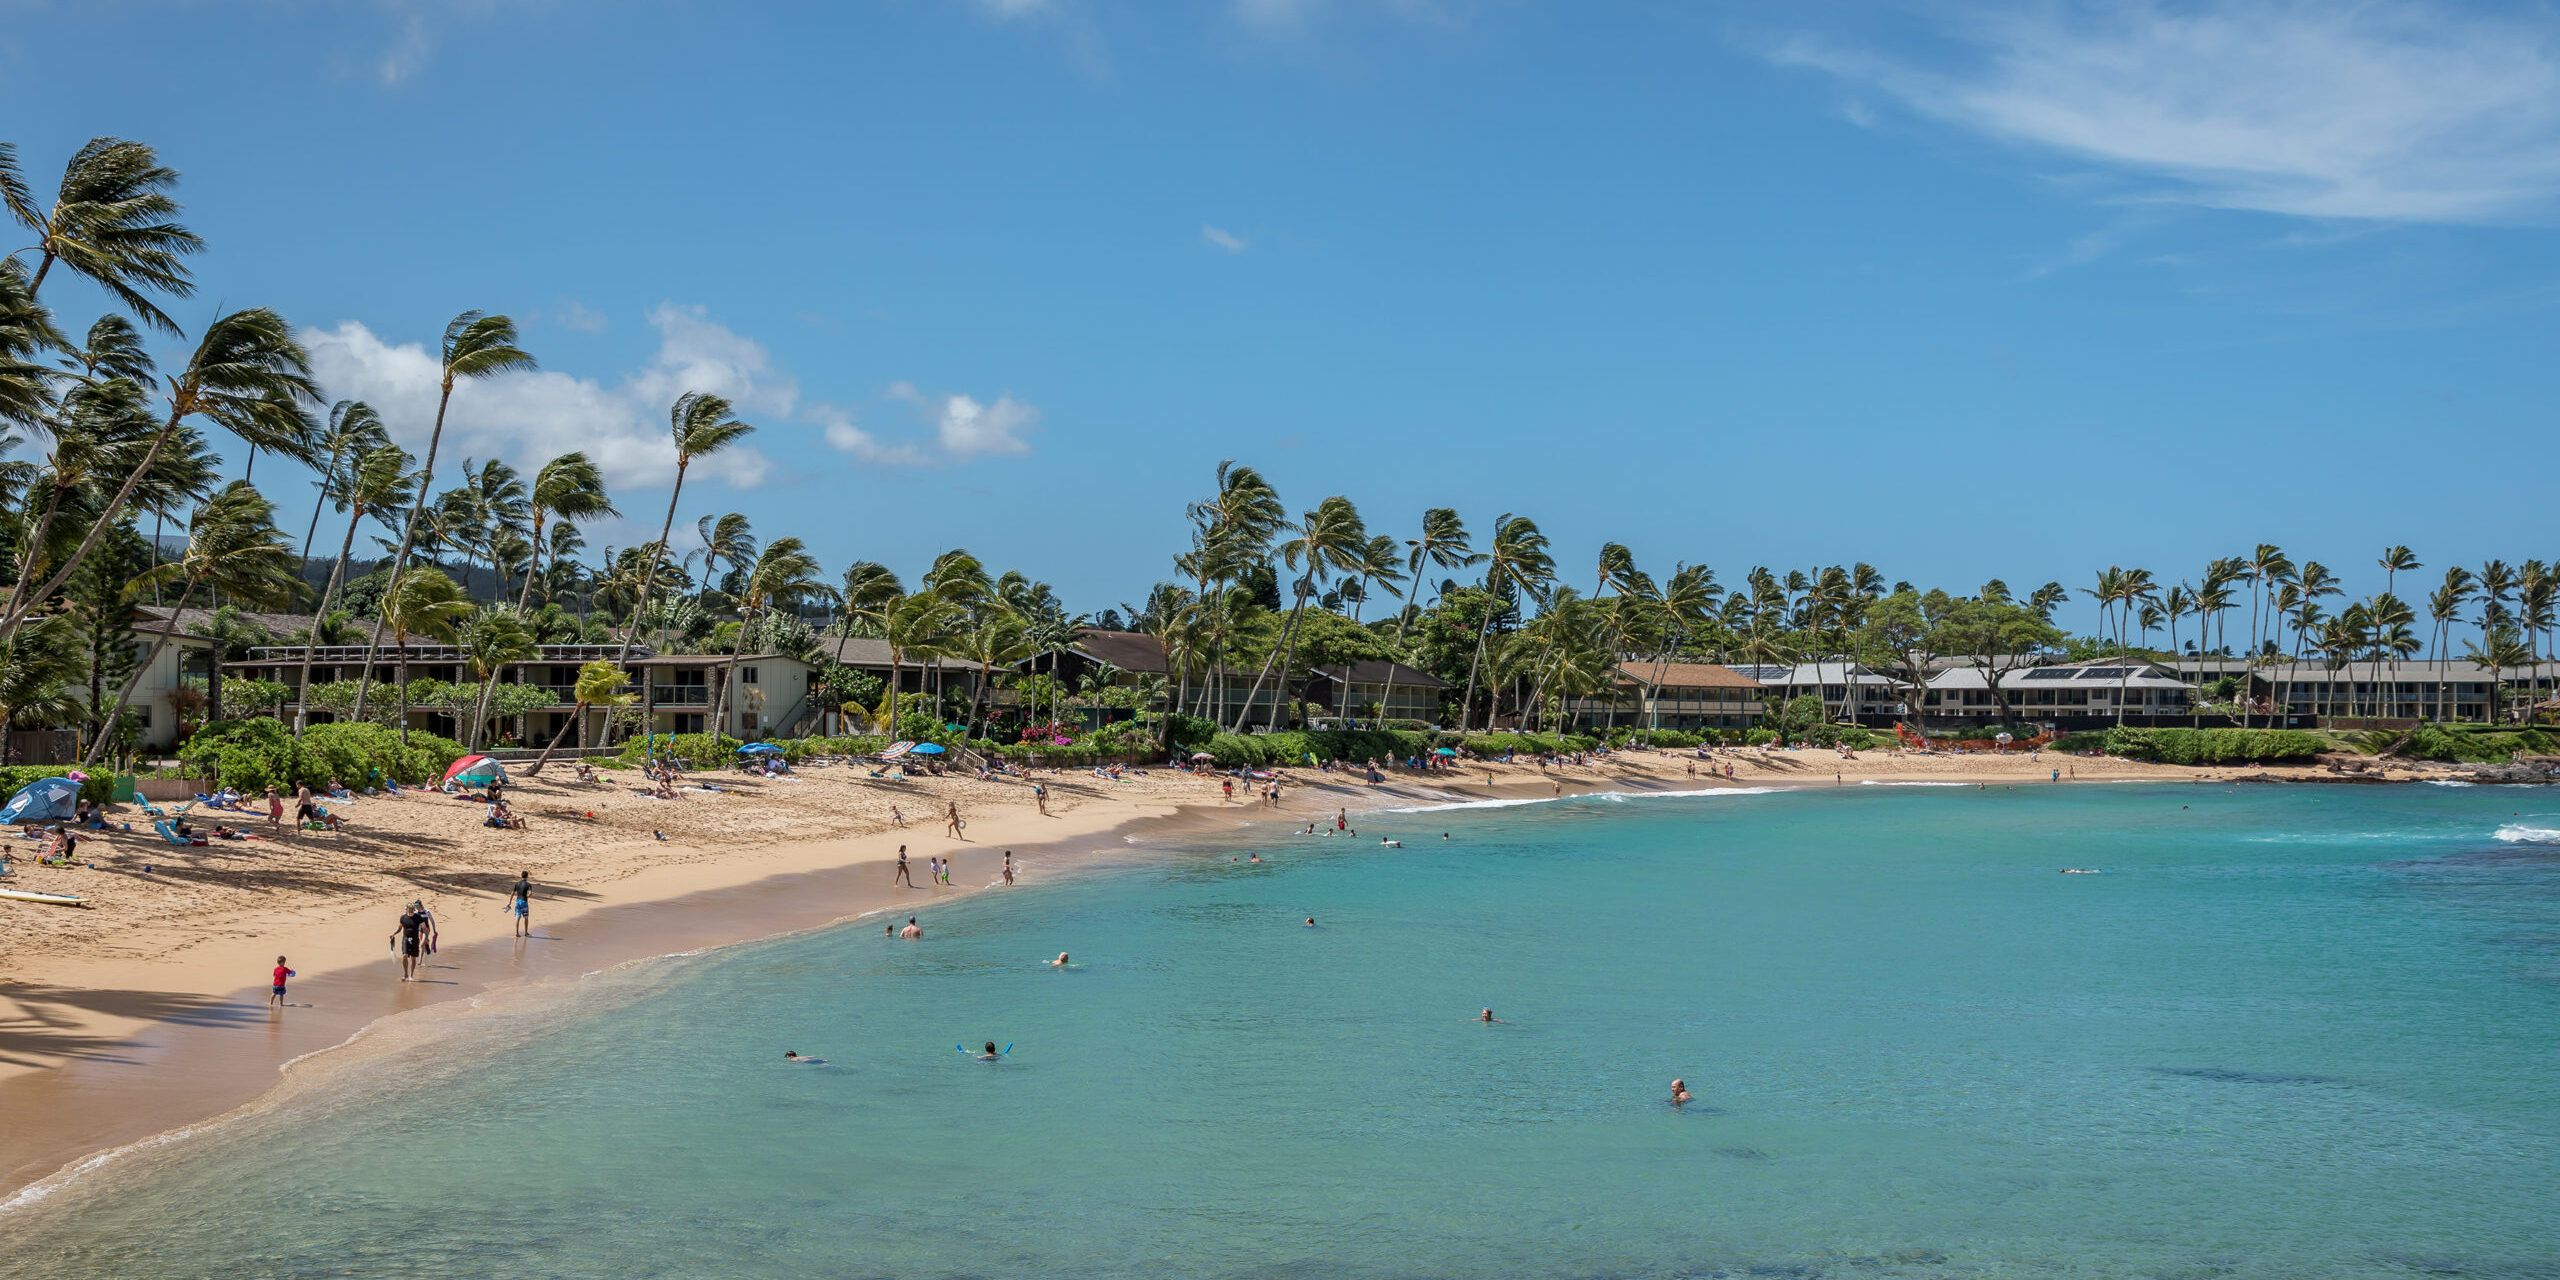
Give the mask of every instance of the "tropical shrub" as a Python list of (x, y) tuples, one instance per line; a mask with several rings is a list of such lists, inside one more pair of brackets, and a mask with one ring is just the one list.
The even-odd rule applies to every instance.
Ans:
[(210, 776), (222, 786), (253, 793), (271, 786), (284, 790), (302, 782), (320, 788), (334, 776), (353, 788), (379, 784), (386, 778), (414, 785), (434, 782), (462, 751), (452, 740), (413, 730), (404, 748), (395, 731), (370, 723), (337, 723), (312, 726), (298, 743), (283, 724), (271, 718), (256, 717), (215, 723), (196, 734), (181, 751), (180, 758), (197, 776)]
[[(2560, 754), (2560, 730), (2537, 728), (2500, 729), (2486, 728), (2459, 728), (2430, 724), (2421, 726), (2411, 734), (2400, 754), (2419, 759), (2456, 762), (2506, 762), (2518, 753), (2529, 755)], [(2375, 734), (2386, 741), (2398, 735)]]
[(2049, 744), (2049, 749), (2070, 754), (2085, 754), (2105, 751), (2109, 732), (2102, 729), (2069, 733), (2062, 735)]
[[(65, 776), (74, 769), (71, 765), (24, 765), (0, 767), (0, 803), (13, 796), (22, 788), (41, 778)], [(83, 798), (102, 803), (111, 798), (115, 776), (111, 773), (97, 773), (82, 782), (80, 794)]]
[(2295, 730), (2158, 728), (2119, 727), (2106, 732), (2106, 754), (2183, 765), (2208, 765), (2309, 759), (2317, 756), (2327, 745), (2316, 735)]
[(1598, 745), (1596, 739), (1580, 735), (1515, 732), (1495, 732), (1471, 735), (1463, 740), (1467, 749), (1480, 756), (1497, 756), (1507, 750), (1530, 754), (1587, 751)]
[(1627, 728), (1618, 731), (1609, 738), (1612, 745), (1644, 745), (1663, 748), (1692, 748), (1704, 741), (1701, 734), (1674, 730)]
[(671, 757), (692, 768), (715, 768), (736, 764), (742, 741), (725, 735), (707, 733), (646, 735), (630, 740), (613, 763), (621, 767), (637, 767), (650, 758), (663, 760)]

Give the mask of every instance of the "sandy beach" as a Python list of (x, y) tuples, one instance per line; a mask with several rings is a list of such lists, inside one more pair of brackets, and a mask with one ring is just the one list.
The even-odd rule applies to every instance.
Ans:
[[(1722, 753), (1711, 767), (1684, 753), (1619, 753), (1580, 767), (1478, 764), (1459, 772), (1366, 784), (1355, 775), (1299, 770), (1284, 777), (1282, 814), (1221, 795), (1220, 779), (1155, 769), (1114, 782), (1077, 769), (1042, 774), (1051, 813), (1039, 814), (1025, 779), (948, 776), (884, 784), (857, 767), (814, 767), (791, 779), (698, 774), (721, 791), (683, 789), (675, 802), (645, 798), (627, 769), (581, 785), (560, 765), (514, 789), (529, 829), (503, 832), (480, 825), (481, 806), (428, 793), (356, 802), (349, 830), (182, 848), (123, 832), (81, 848), (96, 869), (23, 868), (22, 887), (88, 895), (90, 911), (0, 902), (0, 1106), (13, 1120), (0, 1139), (0, 1197), (86, 1155), (232, 1109), (274, 1087), (279, 1067), (344, 1042), (380, 1020), (511, 984), (581, 975), (625, 961), (793, 932), (876, 911), (918, 911), (997, 882), (1007, 848), (1028, 884), (1165, 837), (1205, 838), (1249, 821), (1312, 822), (1342, 809), (1630, 789), (1852, 785), (1870, 782), (2050, 783), (2055, 768), (2069, 781), (2228, 780), (2244, 774), (2087, 757), (1803, 752)], [(388, 940), (399, 909), (416, 898), (437, 914), (442, 944), (420, 983), (400, 983)], [(502, 892), (521, 870), (536, 881), (533, 939), (514, 940)], [(928, 856), (952, 860), (952, 887), (893, 887), (891, 864), (904, 843), (922, 883)], [(297, 971), (287, 1010), (267, 1009), (265, 974), (281, 952)], [(963, 840), (947, 836), (941, 812), (955, 802), (968, 823)], [(2316, 770), (2256, 772), (2255, 776), (2300, 777)], [(129, 805), (110, 820), (139, 819)]]

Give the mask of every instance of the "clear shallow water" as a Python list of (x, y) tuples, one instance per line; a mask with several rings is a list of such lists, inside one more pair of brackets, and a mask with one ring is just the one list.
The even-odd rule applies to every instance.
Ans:
[[(1613, 1276), (2560, 1277), (2560, 847), (2518, 833), (2560, 830), (2560, 795), (2516, 788), (2092, 786), (2002, 791), (1879, 787), (1371, 815), (1362, 842), (1251, 834), (1238, 846), (925, 911), (925, 944), (886, 942), (875, 922), (598, 977), (574, 1010), (481, 1015), (466, 1052), (383, 1057), (243, 1123), (128, 1160), (0, 1223), (0, 1276)], [(993, 1066), (952, 1050), (991, 1037), (1016, 1049)], [(1685, 1113), (1661, 1101), (1674, 1074), (1700, 1096)], [(818, 1068), (780, 1063), (784, 1047), (828, 1057)], [(1511, 1025), (1469, 1021), (1487, 1003)]]

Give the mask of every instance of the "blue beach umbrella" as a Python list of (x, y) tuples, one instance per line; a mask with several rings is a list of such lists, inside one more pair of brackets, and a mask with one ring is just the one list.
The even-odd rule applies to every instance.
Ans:
[(941, 754), (945, 752), (945, 748), (935, 743), (927, 742), (915, 745), (911, 750), (917, 754)]
[(36, 779), (19, 790), (0, 810), (0, 823), (10, 824), (74, 818), (81, 783), (71, 778), (56, 776)]
[(740, 754), (781, 754), (784, 749), (775, 744), (759, 742), (747, 744), (738, 749)]

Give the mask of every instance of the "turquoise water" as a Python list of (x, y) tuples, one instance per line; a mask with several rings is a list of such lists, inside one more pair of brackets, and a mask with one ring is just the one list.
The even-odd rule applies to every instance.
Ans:
[[(486, 1016), (478, 1052), (389, 1056), (252, 1121), (160, 1149), (0, 1221), (0, 1276), (998, 1276), (2555, 1277), (2560, 1257), (2560, 795), (2507, 788), (2176, 786), (1850, 790), (1598, 800), (1370, 816), (1358, 842), (1256, 831), (1217, 849), (1151, 850), (1137, 866), (929, 910), (922, 945), (884, 941), (876, 921), (595, 978), (575, 1010)], [(992, 1066), (953, 1052), (990, 1037), (1015, 1049)], [(1699, 1097), (1683, 1112), (1663, 1101), (1675, 1074)], [(829, 1058), (813, 1068), (779, 1062), (784, 1047)]]

